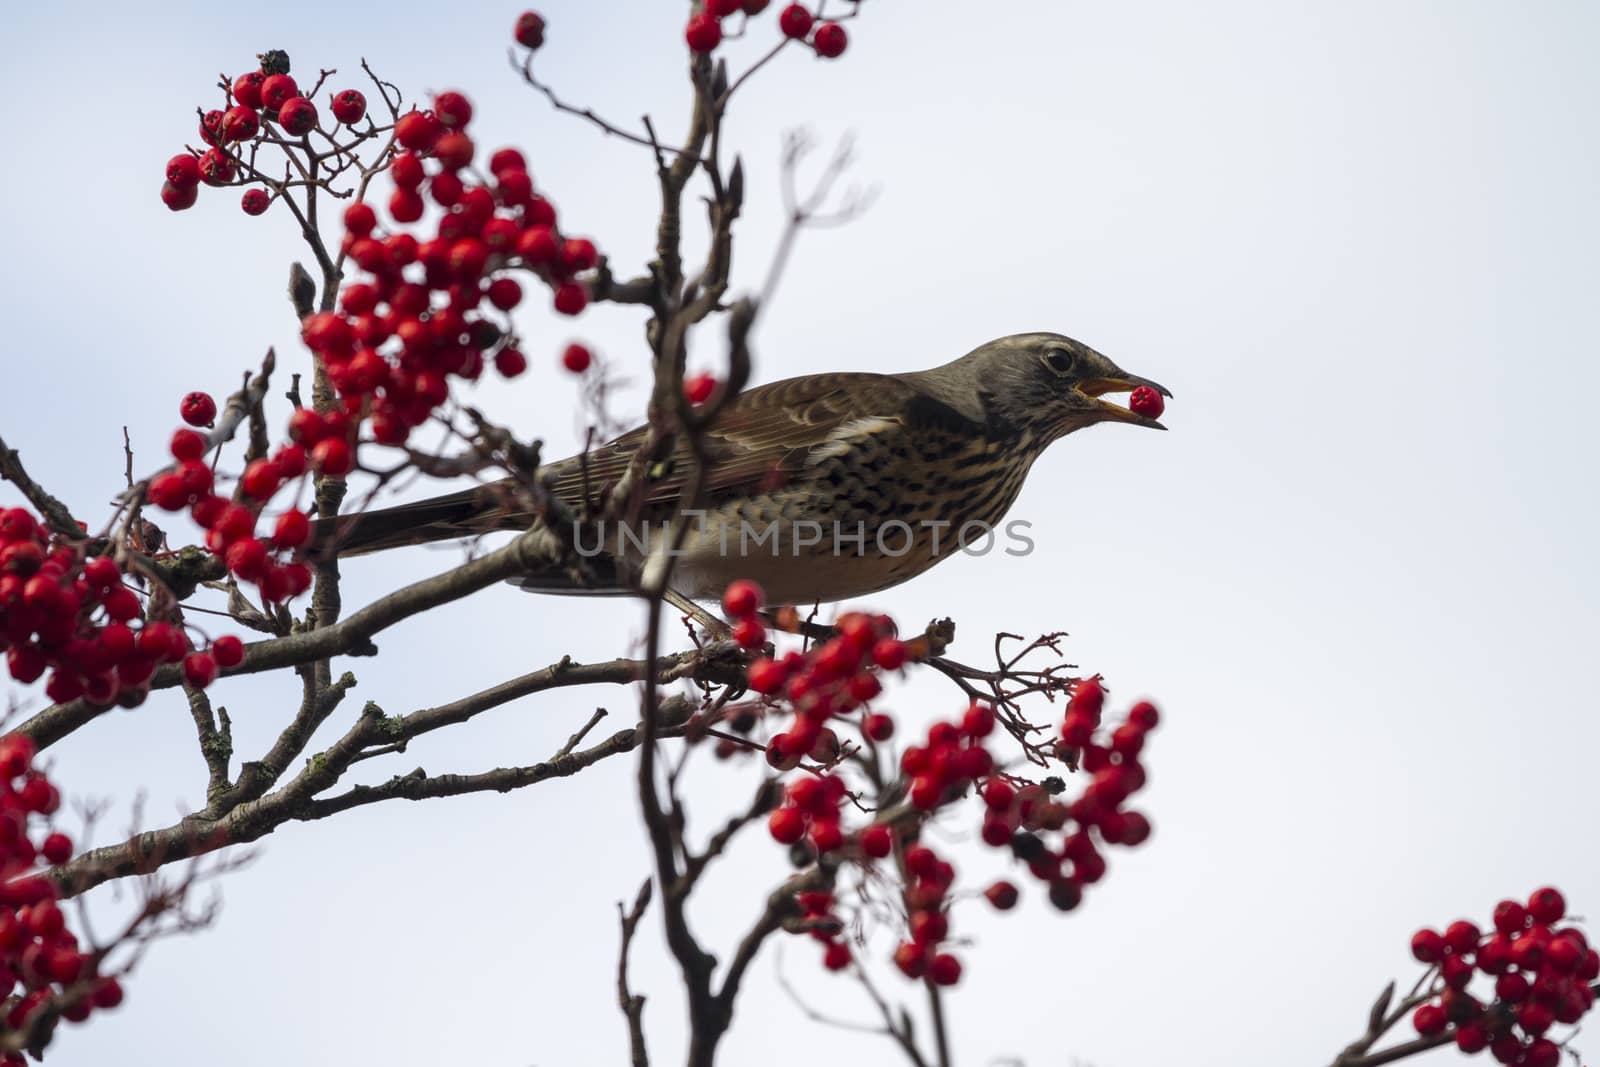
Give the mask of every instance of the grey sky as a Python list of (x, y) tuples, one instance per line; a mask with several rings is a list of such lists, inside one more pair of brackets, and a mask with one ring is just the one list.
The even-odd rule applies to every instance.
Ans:
[[(759, 285), (778, 226), (776, 167), (782, 129), (807, 122), (825, 146), (848, 130), (860, 148), (854, 178), (882, 189), (875, 207), (851, 226), (805, 236), (758, 336), (761, 379), (834, 368), (900, 370), (940, 363), (1000, 333), (1058, 329), (1174, 389), (1165, 435), (1112, 425), (1069, 437), (1040, 461), (1012, 515), (1034, 523), (1035, 554), (957, 560), (871, 602), (909, 625), (953, 614), (964, 655), (980, 658), (993, 631), (1070, 630), (1073, 660), (1108, 677), (1117, 705), (1149, 693), (1168, 713), (1149, 750), (1152, 842), (1112, 863), (1084, 910), (1062, 920), (1034, 892), (1003, 922), (973, 903), (954, 922), (977, 940), (952, 1009), (960, 1063), (1017, 1055), (1032, 1065), (1321, 1064), (1358, 1032), (1370, 999), (1390, 977), (1409, 978), (1408, 934), (1553, 882), (1591, 915), (1600, 900), (1600, 867), (1586, 841), (1597, 710), (1582, 664), (1597, 635), (1597, 517), (1586, 403), (1600, 388), (1594, 357), (1600, 270), (1594, 4), (1465, 2), (956, 3), (869, 3), (838, 63), (787, 57), (754, 83), (734, 125), (750, 181), (737, 277)], [(184, 391), (226, 393), (268, 345), (301, 358), (282, 288), (295, 237), (287, 217), (245, 218), (232, 194), (203, 190), (197, 210), (170, 217), (156, 198), (165, 159), (189, 140), (210, 80), (270, 46), (353, 75), (360, 56), (410, 92), (460, 87), (476, 102), (482, 143), (520, 145), (566, 221), (626, 265), (648, 257), (654, 190), (648, 155), (550, 111), (505, 66), (512, 5), (434, 4), (168, 6), (163, 17), (96, 4), (4, 15), (12, 122), (0, 200), (12, 251), (0, 264), (8, 308), (0, 423), (40, 477), (85, 513), (118, 488), (124, 422), (144, 465), (157, 461)], [(387, 806), (274, 835), (254, 868), (227, 881), (220, 927), (153, 952), (121, 1011), (63, 1039), (53, 1063), (589, 1065), (620, 1062), (625, 1040), (612, 989), (616, 899), (631, 894), (646, 870), (624, 762), (501, 798)], [(398, 710), (440, 701), (560, 657), (613, 655), (640, 633), (637, 607), (492, 592), (384, 637), (382, 660), (354, 662), (360, 696)], [(648, 108), (668, 132), (682, 124), (681, 4), (554, 2), (542, 71), (564, 94), (626, 122)], [(152, 820), (205, 787), (185, 707), (163, 698), (53, 749), (63, 787), (121, 798), (148, 787)], [(533, 374), (479, 391), (489, 410), (565, 452), (577, 442), (576, 385), (550, 364), (570, 334), (639, 369), (638, 314), (604, 307), (572, 327), (531, 312)], [(585, 691), (521, 704), (415, 747), (392, 770), (467, 771), (548, 756), (602, 699), (625, 722), (628, 696)], [(726, 1063), (893, 1062), (884, 1040), (812, 1028), (775, 988), (769, 952), (740, 1008)], [(695, 915), (710, 939), (733, 937), (782, 866), (778, 850), (752, 836)], [(652, 930), (636, 966), (651, 1036), (671, 1063), (681, 1034), (671, 968)], [(294, 698), (283, 681), (219, 684), (248, 749), (259, 746)], [(863, 1019), (869, 1007), (798, 941), (784, 946), (784, 967), (819, 1008)], [(458, 557), (421, 549), (349, 566), (348, 604)], [(914, 724), (957, 709), (949, 688), (919, 680), (892, 705)], [(704, 777), (701, 826), (747, 794), (747, 768)], [(974, 888), (1001, 869), (994, 857), (962, 852)], [(717, 340), (708, 332), (693, 361), (714, 368)]]

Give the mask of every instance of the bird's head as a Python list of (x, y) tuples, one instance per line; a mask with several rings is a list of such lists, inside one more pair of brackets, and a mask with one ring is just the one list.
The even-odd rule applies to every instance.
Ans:
[(1109, 394), (1126, 393), (1145, 385), (1166, 397), (1172, 394), (1158, 383), (1125, 372), (1105, 356), (1085, 344), (1055, 333), (1026, 333), (997, 339), (971, 352), (949, 368), (962, 367), (988, 419), (1021, 430), (1028, 430), (1046, 442), (1087, 426), (1112, 420), (1157, 429), (1166, 429), (1157, 419), (1138, 414), (1106, 398)]

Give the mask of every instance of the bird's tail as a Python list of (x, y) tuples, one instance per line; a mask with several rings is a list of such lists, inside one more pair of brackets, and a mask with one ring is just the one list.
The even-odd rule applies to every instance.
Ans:
[(476, 486), (459, 492), (421, 501), (354, 514), (333, 516), (317, 520), (311, 555), (349, 557), (399, 547), (466, 537), (501, 529), (525, 529), (531, 518), (514, 514), (493, 486)]
[[(533, 516), (515, 505), (501, 483), (476, 486), (456, 493), (392, 507), (318, 520), (310, 554), (311, 558), (350, 557), (406, 546), (470, 537), (498, 530), (527, 530), (534, 522)], [(603, 554), (584, 559), (580, 568), (554, 567), (548, 570), (535, 570), (508, 580), (526, 591), (571, 595), (621, 595), (629, 589), (614, 560)]]

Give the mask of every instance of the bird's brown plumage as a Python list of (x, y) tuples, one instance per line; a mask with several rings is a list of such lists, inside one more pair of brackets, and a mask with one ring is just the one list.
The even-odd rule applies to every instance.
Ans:
[[(938, 561), (945, 549), (930, 550), (925, 522), (996, 524), (1014, 499), (1034, 459), (1056, 437), (1093, 422), (1111, 419), (1157, 425), (1077, 391), (1084, 381), (1121, 389), (1148, 382), (1126, 375), (1093, 350), (1054, 333), (1005, 337), (940, 368), (911, 374), (829, 373), (792, 378), (741, 392), (700, 439), (706, 461), (701, 481), (702, 530), (687, 541), (674, 584), (692, 596), (712, 596), (733, 576), (756, 577), (776, 601), (830, 600), (859, 595), (903, 581)], [(319, 526), (319, 545), (347, 555), (494, 531), (527, 529), (534, 520), (505, 481), (438, 498), (326, 521)], [(546, 467), (546, 483), (575, 515), (597, 515), (648, 436), (641, 426), (589, 452)], [(645, 470), (632, 521), (651, 528), (675, 515), (694, 465), (687, 444), (680, 440), (668, 459)], [(615, 529), (596, 531), (591, 523), (576, 541), (610, 550), (588, 569), (598, 585), (627, 584), (651, 550), (632, 550)], [(866, 532), (866, 551), (839, 554), (835, 543), (798, 547), (795, 532), (806, 523), (837, 524)], [(726, 531), (736, 526), (779, 526), (780, 552), (728, 551)], [(903, 553), (874, 552), (874, 534), (895, 521), (913, 526), (917, 535)], [(570, 567), (559, 572), (530, 574), (523, 586), (544, 591), (583, 591)]]

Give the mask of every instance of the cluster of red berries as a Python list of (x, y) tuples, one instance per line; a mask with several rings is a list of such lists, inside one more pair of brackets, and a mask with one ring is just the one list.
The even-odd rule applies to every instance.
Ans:
[[(719, 46), (723, 39), (722, 20), (739, 13), (748, 18), (759, 14), (769, 6), (770, 0), (707, 0), (702, 10), (692, 15), (685, 28), (685, 39), (691, 50), (700, 53), (709, 53)], [(791, 3), (779, 13), (779, 28), (787, 38), (809, 42), (818, 56), (831, 59), (842, 55), (848, 44), (847, 32), (837, 22), (817, 20), (813, 13), (801, 3)]]
[(31, 684), (50, 671), (45, 690), (51, 701), (64, 702), (82, 697), (99, 706), (139, 706), (147, 695), (149, 679), (159, 664), (183, 662), (185, 674), (196, 685), (214, 679), (219, 661), (233, 665), (243, 659), (243, 645), (234, 637), (219, 638), (208, 652), (192, 652), (184, 628), (162, 621), (138, 622), (145, 609), (110, 556), (85, 556), (82, 543), (51, 537), (46, 527), (24, 508), (0, 510), (0, 650), (5, 652), (9, 674), (19, 683)]
[(1139, 386), (1130, 393), (1129, 408), (1133, 413), (1148, 418), (1159, 418), (1164, 411), (1164, 399), (1159, 391), (1149, 386)]
[[(290, 418), (291, 441), (269, 456), (251, 461), (240, 476), (235, 500), (216, 493), (214, 470), (206, 463), (207, 439), (195, 429), (181, 427), (174, 432), (169, 445), (176, 466), (150, 480), (147, 497), (157, 507), (174, 512), (188, 509), (191, 518), (205, 531), (205, 547), (221, 559), (238, 580), (256, 585), (266, 601), (278, 603), (305, 592), (311, 584), (311, 567), (293, 556), (311, 539), (311, 522), (304, 512), (293, 506), (278, 511), (270, 535), (258, 536), (258, 520), (263, 509), (286, 486), (302, 487), (312, 471), (334, 476), (346, 474), (353, 466), (351, 419), (340, 410), (322, 414), (302, 407)], [(229, 645), (211, 649), (217, 663), (186, 663), (186, 675), (192, 684), (204, 687), (219, 667), (235, 666), (243, 653)], [(179, 407), (185, 421), (196, 427), (208, 426), (215, 417), (216, 405), (207, 393), (190, 393)]]
[(961, 962), (953, 953), (941, 950), (941, 945), (949, 939), (949, 896), (955, 877), (954, 867), (925, 844), (916, 844), (904, 849), (903, 862), (906, 878), (903, 896), (908, 915), (907, 938), (898, 944), (893, 954), (893, 962), (908, 978), (917, 979), (926, 977), (939, 985), (955, 985), (963, 973)]
[[(796, 714), (789, 730), (772, 735), (767, 744), (767, 761), (778, 770), (790, 770), (808, 755), (822, 763), (834, 763), (840, 752), (837, 736), (828, 724), (831, 718), (852, 716), (883, 689), (875, 671), (902, 667), (907, 657), (906, 645), (894, 637), (894, 625), (888, 617), (849, 612), (836, 621), (837, 635), (803, 653), (794, 650), (779, 658), (760, 657), (750, 664), (747, 674), (749, 687), (759, 694), (785, 697)], [(723, 609), (735, 623), (733, 638), (745, 648), (756, 649), (766, 642), (766, 631), (755, 615), (761, 606), (762, 592), (757, 584), (742, 580), (730, 584), (723, 597)], [(864, 712), (859, 723), (863, 733), (877, 741), (892, 735), (893, 723), (888, 717)]]
[[(480, 182), (469, 168), (478, 150), (466, 130), (474, 112), (470, 101), (457, 91), (437, 94), (432, 110), (407, 112), (394, 125), (400, 149), (389, 167), (395, 186), (387, 211), (396, 224), (416, 223), (424, 213), (423, 191), (444, 211), (424, 241), (397, 228), (382, 234), (378, 212), (368, 202), (353, 203), (345, 212), (344, 252), (368, 277), (342, 289), (338, 311), (309, 316), (301, 335), (322, 360), (352, 422), (370, 414), (373, 440), (398, 446), (448, 398), (450, 377), (476, 381), (489, 358), (502, 375), (514, 378), (528, 367), (506, 321), (493, 320), (521, 304), (524, 286), (512, 274), (522, 270), (553, 290), (556, 311), (575, 316), (587, 306), (590, 291), (578, 275), (597, 266), (600, 254), (587, 238), (561, 236), (551, 201), (535, 192), (523, 154), (508, 147), (495, 152), (486, 161), (491, 180)], [(564, 363), (576, 372), (588, 366), (588, 350), (576, 345), (564, 354)]]
[[(1555, 1067), (1560, 1058), (1560, 1046), (1545, 1036), (1554, 1024), (1575, 1024), (1593, 1007), (1595, 996), (1591, 985), (1600, 975), (1600, 953), (1591, 947), (1581, 929), (1556, 926), (1566, 915), (1566, 900), (1558, 890), (1546, 887), (1535, 891), (1525, 904), (1510, 900), (1501, 901), (1493, 911), (1493, 932), (1487, 934), (1469, 920), (1457, 920), (1442, 932), (1424, 928), (1413, 936), (1411, 946), (1415, 959), (1438, 967), (1440, 992), (1413, 1012), (1413, 1026), (1425, 1037), (1444, 1033), (1452, 1024), (1455, 1044), (1462, 1052), (1475, 1053), (1487, 1049), (1498, 1062), (1533, 1067)], [(1467, 991), (1478, 973), (1494, 979), (1492, 996), (1487, 1003)]]
[[(77, 937), (69, 930), (52, 881), (41, 872), (39, 865), (58, 866), (70, 859), (74, 845), (64, 833), (48, 832), (36, 843), (28, 831), (31, 819), (51, 816), (60, 806), (60, 794), (43, 773), (33, 768), (34, 743), (22, 734), (0, 736), (0, 1001), (10, 1001), (0, 1023), (0, 1032), (23, 1030), (34, 1014), (49, 1005), (70, 1022), (84, 1022), (95, 1010), (113, 1008), (122, 1001), (122, 990), (116, 978), (96, 976), (97, 956), (81, 950)], [(25, 1062), (19, 1053), (10, 1053), (0, 1058), (2, 1067), (20, 1067)]]
[[(1124, 806), (1146, 783), (1146, 774), (1139, 760), (1148, 734), (1160, 721), (1160, 712), (1150, 701), (1140, 701), (1131, 706), (1125, 720), (1108, 733), (1100, 728), (1105, 692), (1097, 676), (1076, 682), (1063, 723), (1060, 747), (1063, 758), (1075, 758), (1091, 779), (1075, 800), (1063, 803), (1038, 783), (1013, 790), (1005, 781), (990, 779), (982, 793), (988, 812), (980, 836), (993, 847), (1009, 847), (1035, 877), (1048, 884), (1051, 902), (1063, 911), (1077, 906), (1087, 885), (1097, 882), (1107, 869), (1097, 844), (1137, 847), (1149, 838), (1152, 826), (1146, 816)], [(1062, 833), (1059, 843), (1052, 847), (1043, 835)]]
[[(1007, 849), (1047, 886), (1051, 902), (1063, 912), (1079, 906), (1086, 886), (1099, 881), (1106, 873), (1103, 845), (1140, 846), (1152, 833), (1148, 818), (1124, 805), (1146, 782), (1139, 759), (1147, 734), (1159, 723), (1159, 711), (1147, 701), (1134, 704), (1124, 722), (1107, 732), (1101, 723), (1105, 691), (1096, 677), (1075, 684), (1062, 728), (1061, 756), (1079, 762), (1091, 780), (1071, 803), (1055, 799), (1065, 786), (1021, 782), (1000, 772), (985, 742), (998, 725), (993, 708), (973, 702), (957, 721), (932, 723), (923, 742), (905, 749), (900, 762), (906, 801), (923, 819), (975, 790), (983, 802), (982, 840), (993, 847)], [(746, 673), (750, 689), (793, 707), (794, 722), (767, 742), (767, 761), (779, 771), (791, 770), (807, 755), (828, 768), (843, 754), (829, 720), (860, 715), (856, 724), (867, 743), (887, 742), (895, 732), (894, 719), (869, 707), (882, 688), (876, 671), (901, 669), (913, 653), (886, 617), (851, 612), (838, 619), (836, 635), (807, 651), (754, 659)], [(956, 875), (952, 865), (916, 839), (918, 819), (874, 822), (852, 832), (841, 825), (840, 809), (849, 792), (840, 775), (825, 770), (795, 780), (768, 819), (769, 833), (779, 842), (821, 857), (832, 852), (868, 865), (900, 851), (909, 934), (895, 950), (894, 961), (906, 975), (951, 985), (960, 979), (961, 961), (942, 947), (948, 936), (948, 899)], [(723, 610), (734, 621), (733, 640), (749, 650), (764, 647), (768, 633), (757, 616), (764, 596), (756, 583), (736, 580), (724, 591)], [(813, 899), (805, 908), (812, 934), (825, 943), (824, 966), (837, 971), (850, 963), (849, 949), (835, 938), (843, 924), (831, 912)], [(985, 889), (985, 896), (1000, 911), (1014, 907), (1020, 896), (1014, 883), (1001, 879)]]
[[(198, 134), (208, 148), (202, 153), (184, 152), (168, 160), (161, 198), (170, 210), (182, 211), (196, 204), (199, 185), (224, 186), (237, 183), (247, 146), (279, 137), (269, 129), (273, 126), (290, 138), (302, 138), (318, 128), (320, 118), (317, 106), (303, 94), (289, 71), (289, 59), (282, 51), (273, 51), (261, 55), (261, 68), (237, 76), (227, 88), (228, 107), (203, 113)], [(328, 107), (337, 122), (352, 126), (366, 117), (367, 103), (364, 94), (354, 88), (333, 93)], [(253, 216), (266, 212), (274, 195), (263, 185), (255, 184), (246, 190), (241, 201), (242, 211)]]

